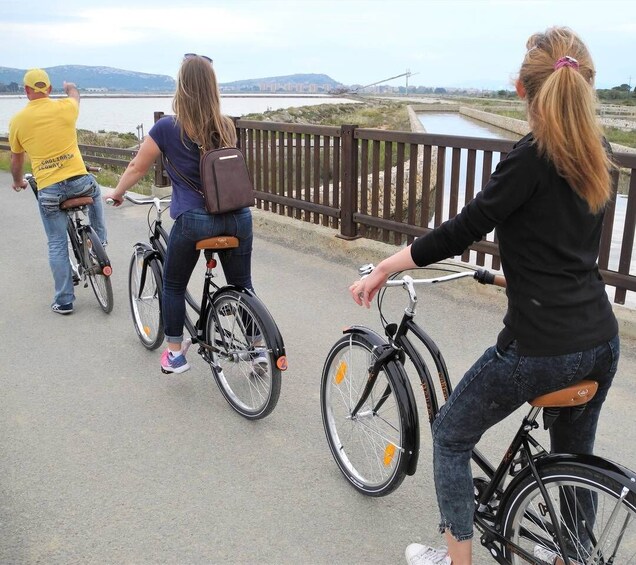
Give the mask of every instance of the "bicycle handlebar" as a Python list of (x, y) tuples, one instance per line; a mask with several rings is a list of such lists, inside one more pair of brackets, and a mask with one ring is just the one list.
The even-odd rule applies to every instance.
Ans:
[(134, 204), (139, 205), (153, 205), (157, 206), (163, 203), (171, 203), (171, 196), (160, 197), (140, 198), (136, 198), (132, 196), (129, 192), (125, 192), (123, 196), (124, 199)]
[[(385, 286), (389, 287), (396, 286), (413, 285), (413, 286), (429, 284), (435, 284), (467, 277), (472, 277), (481, 284), (495, 285), (504, 288), (506, 287), (506, 280), (504, 276), (490, 272), (486, 269), (479, 269), (475, 271), (464, 271), (436, 277), (421, 279), (414, 279), (406, 274), (400, 278), (386, 281)], [(363, 278), (372, 272), (375, 267), (372, 263), (359, 268), (359, 272)]]
[[(171, 196), (166, 196), (161, 198), (157, 197), (153, 197), (137, 198), (133, 196), (129, 192), (125, 192), (122, 198), (136, 205), (151, 205), (155, 207), (157, 213), (157, 217), (160, 217), (167, 208), (162, 208), (162, 204), (168, 204), (168, 209), (172, 199)], [(110, 197), (105, 200), (109, 204), (113, 204), (114, 202)]]

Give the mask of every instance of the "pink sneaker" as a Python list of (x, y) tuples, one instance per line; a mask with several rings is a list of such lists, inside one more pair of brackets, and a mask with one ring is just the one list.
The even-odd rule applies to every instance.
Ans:
[(166, 349), (161, 356), (161, 368), (162, 372), (167, 374), (172, 373), (182, 373), (190, 369), (190, 367), (183, 352), (174, 357), (168, 348)]

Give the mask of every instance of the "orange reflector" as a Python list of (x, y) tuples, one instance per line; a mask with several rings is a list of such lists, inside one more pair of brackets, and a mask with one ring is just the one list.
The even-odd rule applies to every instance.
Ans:
[(347, 371), (347, 365), (345, 361), (341, 361), (336, 372), (334, 377), (335, 383), (339, 385), (341, 383), (345, 376)]
[(103, 275), (105, 276), (109, 276), (112, 274), (112, 270), (111, 266), (105, 266), (102, 270)]
[(277, 359), (276, 364), (278, 368), (282, 371), (283, 371), (287, 370), (288, 366), (287, 360), (286, 356), (282, 356)]
[(391, 463), (395, 454), (395, 446), (392, 444), (388, 444), (386, 448), (385, 449), (383, 462), (385, 466), (389, 466)]
[(148, 336), (150, 335), (151, 331), (150, 327), (148, 326), (144, 326), (144, 333)]

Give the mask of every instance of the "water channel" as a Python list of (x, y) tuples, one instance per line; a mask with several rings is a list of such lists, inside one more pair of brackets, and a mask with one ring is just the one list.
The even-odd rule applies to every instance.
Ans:
[[(417, 115), (427, 133), (445, 135), (454, 135), (498, 139), (519, 140), (521, 135), (491, 125), (468, 117), (455, 112), (425, 112)], [(617, 270), (627, 202), (627, 198), (624, 194), (617, 196), (614, 224), (614, 232), (610, 252), (609, 269)], [(467, 157), (467, 150), (461, 150), (460, 184), (459, 196), (462, 203), (464, 196), (465, 176), (465, 165)], [(446, 190), (450, 190), (450, 154), (447, 153), (446, 164)], [(636, 307), (636, 298), (631, 295), (635, 293), (628, 293), (626, 304), (631, 307)], [(636, 273), (636, 255), (633, 251), (630, 273)], [(481, 176), (480, 159), (478, 157), (475, 178), (480, 180)], [(493, 154), (493, 171), (499, 160), (499, 155)], [(608, 293), (613, 298), (614, 291), (613, 287), (607, 287)], [(492, 241), (492, 233), (486, 238)], [(476, 193), (480, 187), (474, 186)]]

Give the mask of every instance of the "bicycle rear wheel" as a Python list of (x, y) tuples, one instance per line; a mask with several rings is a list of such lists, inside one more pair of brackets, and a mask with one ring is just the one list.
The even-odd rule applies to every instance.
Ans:
[[(82, 236), (84, 256), (84, 261), (86, 268), (86, 274), (89, 280), (94, 293), (101, 308), (106, 313), (110, 313), (113, 308), (113, 296), (112, 285), (110, 277), (111, 268), (109, 262), (106, 261), (107, 257), (102, 245), (94, 231), (89, 228), (82, 231)], [(105, 261), (108, 265), (104, 266)]]
[(147, 262), (145, 270), (145, 278), (142, 289), (141, 285), (144, 272), (145, 250), (141, 248), (135, 248), (129, 267), (129, 301), (135, 330), (142, 344), (149, 350), (153, 350), (160, 346), (164, 339), (164, 329), (161, 311), (161, 302), (162, 282), (160, 266), (155, 259), (151, 259)]
[[(502, 515), (504, 536), (515, 544), (549, 564), (562, 562), (562, 552), (557, 541), (556, 531), (560, 531), (564, 539), (567, 553), (572, 565), (593, 564), (636, 564), (636, 484), (628, 488), (601, 469), (561, 463), (552, 465), (539, 471), (556, 514), (557, 524), (551, 519), (546, 501), (533, 477), (529, 477), (519, 485), (511, 495)], [(520, 565), (527, 562), (506, 548), (508, 558), (513, 565)]]
[(347, 480), (361, 493), (372, 496), (384, 496), (395, 490), (404, 480), (410, 454), (404, 446), (408, 442), (406, 421), (408, 409), (401, 399), (405, 397), (397, 391), (406, 377), (400, 374), (400, 367), (392, 360), (381, 369), (371, 392), (355, 416), (351, 415), (360, 398), (369, 378), (369, 369), (375, 359), (373, 352), (374, 344), (363, 335), (347, 334), (334, 345), (328, 355), (323, 369), (320, 398), (322, 418), (327, 440), (334, 459)]
[(247, 419), (256, 420), (267, 416), (275, 407), (279, 399), (281, 387), (281, 372), (272, 356), (272, 351), (277, 338), (271, 333), (276, 326), (270, 314), (255, 296), (244, 293), (234, 289), (226, 288), (216, 293), (208, 310), (205, 325), (207, 342), (220, 351), (210, 356), (206, 351), (204, 358), (210, 363), (214, 377), (221, 392), (233, 409)]

